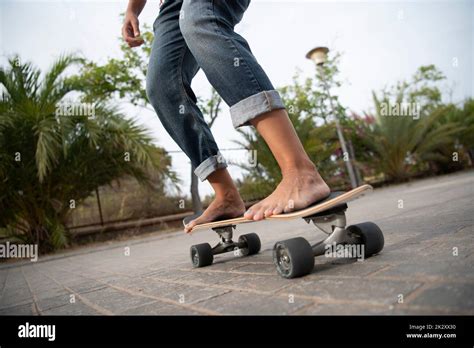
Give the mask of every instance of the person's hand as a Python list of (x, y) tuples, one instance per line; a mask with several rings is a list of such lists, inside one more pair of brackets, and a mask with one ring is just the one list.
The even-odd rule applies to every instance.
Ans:
[(139, 21), (137, 15), (132, 12), (128, 11), (125, 16), (123, 25), (122, 30), (122, 35), (124, 39), (130, 47), (135, 47), (139, 46), (145, 42), (140, 35), (139, 26)]

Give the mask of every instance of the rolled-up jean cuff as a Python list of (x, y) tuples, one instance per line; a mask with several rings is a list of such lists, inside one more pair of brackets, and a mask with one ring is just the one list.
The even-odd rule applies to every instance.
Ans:
[(218, 154), (210, 157), (203, 161), (194, 171), (195, 175), (202, 181), (205, 181), (208, 176), (213, 172), (218, 169), (227, 167), (227, 164), (223, 157), (219, 152)]
[(242, 100), (230, 107), (230, 112), (233, 125), (236, 128), (247, 125), (250, 125), (249, 121), (262, 114), (273, 110), (285, 108), (278, 91), (274, 90), (270, 90), (266, 91), (263, 91), (246, 98)]

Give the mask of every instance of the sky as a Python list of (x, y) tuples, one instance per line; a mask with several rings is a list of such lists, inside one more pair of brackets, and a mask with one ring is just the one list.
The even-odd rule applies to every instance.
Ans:
[[(437, 1), (418, 0), (406, 1), (370, 1), (252, 0), (250, 5), (236, 31), (247, 39), (255, 56), (270, 78), (274, 86), (279, 87), (289, 84), (298, 68), (302, 77), (314, 75), (314, 64), (304, 56), (313, 47), (326, 46), (333, 52), (342, 52), (339, 77), (343, 84), (337, 91), (332, 91), (348, 109), (359, 113), (373, 110), (371, 93), (401, 80), (409, 79), (420, 65), (434, 64), (448, 77), (442, 86), (446, 92), (445, 101), (461, 102), (464, 98), (473, 96), (474, 70), (474, 1), (451, 0)], [(126, 10), (127, 1), (78, 1), (36, 1), (0, 0), (0, 58), (2, 66), (9, 55), (19, 54), (21, 58), (32, 62), (41, 69), (47, 69), (53, 60), (64, 53), (77, 52), (98, 62), (104, 62), (109, 58), (118, 56), (121, 25), (120, 14)], [(177, 151), (178, 147), (165, 131), (156, 115), (150, 111), (125, 108), (127, 112), (150, 130), (157, 144), (169, 151)], [(233, 129), (227, 105), (212, 128), (220, 149), (235, 148), (240, 135)], [(190, 162), (183, 153), (172, 153), (173, 167), (182, 180), (181, 186), (186, 193), (189, 183)], [(140, 23), (152, 24), (159, 12), (159, 1), (149, 0), (140, 17)], [(210, 85), (200, 71), (191, 85), (198, 96), (207, 97), (210, 92)], [(246, 159), (245, 151), (223, 151), (224, 157), (232, 163)], [(230, 165), (229, 170), (234, 178), (241, 177), (243, 173), (237, 165)], [(210, 185), (205, 182), (200, 184), (201, 195), (211, 193)]]

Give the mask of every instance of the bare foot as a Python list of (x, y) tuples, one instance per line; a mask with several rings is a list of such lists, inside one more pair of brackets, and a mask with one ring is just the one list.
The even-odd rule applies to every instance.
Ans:
[(261, 220), (272, 215), (289, 212), (302, 209), (307, 207), (318, 200), (323, 199), (329, 195), (330, 189), (318, 173), (316, 169), (294, 169), (296, 170), (286, 172), (283, 176), (282, 180), (273, 193), (263, 200), (249, 208), (243, 216), (248, 219)]
[(224, 197), (216, 197), (213, 201), (203, 213), (197, 218), (188, 223), (185, 227), (185, 232), (189, 233), (195, 225), (218, 220), (223, 219), (228, 219), (242, 216), (245, 210), (245, 205), (237, 191), (235, 192), (230, 192), (225, 194)]

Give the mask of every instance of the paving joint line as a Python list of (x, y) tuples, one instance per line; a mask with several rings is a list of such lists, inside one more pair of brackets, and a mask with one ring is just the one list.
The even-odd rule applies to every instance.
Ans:
[(20, 267), (20, 269), (22, 276), (26, 283), (28, 287), (28, 289), (33, 300), (32, 307), (32, 311), (34, 315), (42, 315), (42, 313), (37, 302), (37, 298), (31, 287), (31, 286), (24, 272), (23, 267)]
[(87, 306), (103, 315), (114, 315), (114, 313), (105, 308), (90, 301), (82, 296), (81, 295), (65, 285), (59, 282), (53, 277), (47, 274), (40, 270), (37, 271), (50, 279), (58, 285), (62, 287), (71, 294), (75, 296), (76, 297)]
[(10, 269), (6, 269), (6, 274), (5, 279), (3, 283), (2, 289), (0, 293), (0, 301), (3, 298), (6, 286), (10, 271)]
[(408, 303), (408, 304), (415, 299), (422, 293), (426, 290), (432, 287), (432, 284), (427, 283), (423, 283), (418, 287), (414, 289), (414, 290), (410, 292), (405, 296), (404, 295), (403, 303)]
[[(240, 288), (232, 286), (224, 286), (217, 284), (208, 284), (190, 281), (176, 281), (162, 278), (140, 277), (143, 279), (149, 279), (153, 281), (158, 281), (171, 284), (185, 285), (203, 287), (210, 287), (220, 289), (261, 295), (276, 296), (284, 298), (291, 294), (290, 293), (281, 292), (285, 289), (278, 289), (275, 293), (267, 291), (257, 290), (245, 288)], [(364, 306), (369, 306), (377, 308), (383, 308), (385, 309), (390, 306), (395, 306), (399, 305), (395, 299), (393, 303), (388, 304), (376, 303), (363, 300), (351, 300), (329, 299), (316, 296), (311, 296), (299, 294), (292, 294), (297, 298), (309, 300), (316, 304), (348, 304)], [(411, 310), (423, 310), (427, 311), (435, 309), (445, 313), (450, 313), (454, 311), (460, 312), (456, 309), (442, 307), (420, 306), (411, 304)], [(127, 274), (118, 273), (107, 271), (100, 271), (104, 273), (134, 278)], [(460, 311), (469, 314), (469, 311)], [(356, 278), (355, 276), (350, 278)]]
[[(175, 301), (170, 299), (164, 298), (158, 296), (145, 294), (132, 290), (114, 285), (104, 281), (90, 277), (82, 273), (74, 272), (83, 278), (90, 279), (108, 286), (108, 287), (136, 296), (154, 299), (161, 302), (178, 306), (208, 315), (219, 315), (220, 313), (198, 307), (191, 305), (180, 303), (179, 301)], [(133, 277), (128, 276), (131, 278)]]

